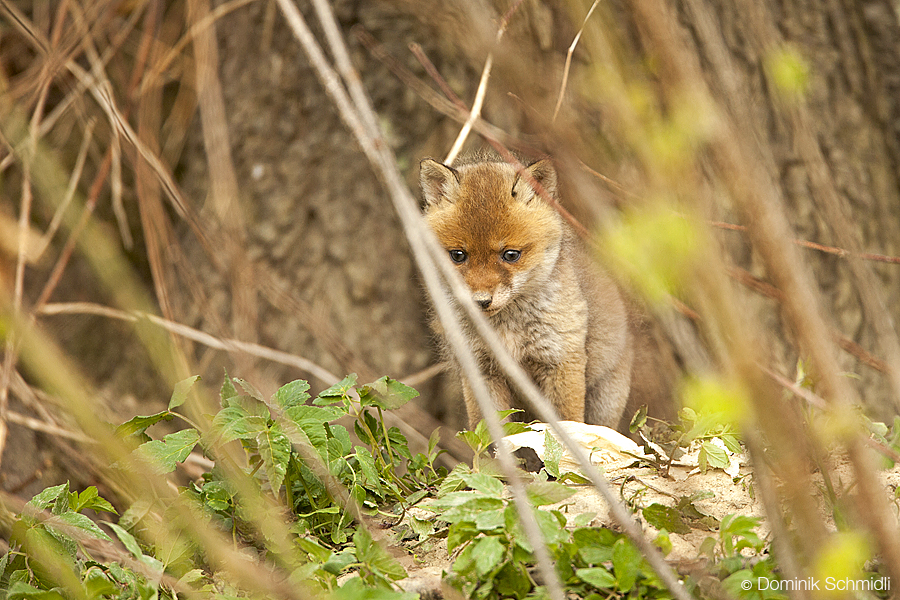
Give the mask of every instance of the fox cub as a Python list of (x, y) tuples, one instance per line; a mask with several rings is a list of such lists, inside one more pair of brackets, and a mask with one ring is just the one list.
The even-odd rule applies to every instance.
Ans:
[[(425, 218), (470, 288), (473, 299), (498, 332), (508, 351), (532, 377), (563, 419), (617, 427), (630, 391), (633, 347), (626, 308), (614, 283), (592, 263), (577, 237), (555, 209), (539, 195), (528, 181), (499, 157), (482, 155), (460, 160), (453, 168), (425, 158), (420, 165), (420, 179), (425, 201)], [(523, 408), (480, 336), (464, 321), (466, 335), (479, 360), (497, 409)], [(550, 161), (544, 158), (526, 169), (551, 197), (557, 198), (557, 175)], [(462, 382), (470, 429), (481, 419), (481, 412), (464, 377)], [(440, 338), (440, 324), (434, 325)], [(526, 411), (526, 419), (535, 418)]]

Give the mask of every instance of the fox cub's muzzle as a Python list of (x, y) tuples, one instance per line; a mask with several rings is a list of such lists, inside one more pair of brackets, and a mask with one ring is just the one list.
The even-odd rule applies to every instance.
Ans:
[(473, 293), (472, 298), (477, 305), (483, 310), (487, 310), (491, 305), (493, 299), (491, 293), (486, 291), (482, 291)]

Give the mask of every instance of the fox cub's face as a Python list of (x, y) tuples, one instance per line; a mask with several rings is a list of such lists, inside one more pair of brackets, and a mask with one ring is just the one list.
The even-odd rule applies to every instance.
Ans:
[[(562, 233), (561, 219), (556, 210), (541, 198), (526, 179), (518, 174), (513, 166), (503, 162), (476, 162), (452, 168), (426, 158), (420, 165), (420, 179), (426, 201), (426, 220), (471, 289), (473, 300), (488, 314), (499, 312), (517, 297), (545, 285), (559, 255)], [(542, 160), (527, 167), (527, 171), (552, 197), (556, 196), (556, 174), (549, 160)]]

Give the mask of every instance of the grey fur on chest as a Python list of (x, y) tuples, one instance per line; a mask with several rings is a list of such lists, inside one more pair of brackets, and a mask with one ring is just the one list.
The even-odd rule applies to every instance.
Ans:
[[(505, 347), (519, 363), (533, 362), (554, 365), (564, 360), (574, 346), (583, 348), (587, 318), (587, 308), (582, 299), (571, 299), (569, 305), (564, 308), (566, 319), (551, 318), (551, 313), (560, 311), (560, 302), (549, 300), (540, 303), (528, 302), (515, 302), (497, 314), (489, 317)], [(558, 327), (561, 321), (569, 325), (563, 328)], [(480, 342), (479, 349), (487, 351)]]

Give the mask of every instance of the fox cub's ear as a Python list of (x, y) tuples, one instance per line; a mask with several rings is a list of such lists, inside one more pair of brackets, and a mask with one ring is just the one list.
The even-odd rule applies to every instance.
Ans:
[[(550, 159), (542, 159), (530, 165), (526, 169), (531, 175), (543, 188), (551, 198), (557, 199), (557, 175)], [(534, 198), (537, 194), (528, 181), (520, 175), (518, 173), (512, 189), (512, 195), (522, 202), (527, 202)]]
[(430, 159), (423, 159), (420, 164), (420, 182), (426, 202), (430, 205), (439, 203), (443, 199), (453, 197), (459, 188), (459, 173), (454, 169)]

